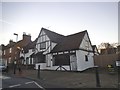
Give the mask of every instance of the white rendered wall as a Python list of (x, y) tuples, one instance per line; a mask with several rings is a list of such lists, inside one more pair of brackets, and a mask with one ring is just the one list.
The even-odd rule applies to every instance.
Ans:
[(90, 50), (92, 51), (92, 47), (88, 38), (88, 37), (87, 33), (86, 33), (83, 39), (79, 48), (81, 49)]
[(77, 60), (76, 55), (70, 55), (70, 60), (71, 70), (76, 71), (77, 69)]
[[(28, 53), (25, 54), (25, 61), (24, 64), (26, 64), (26, 58), (29, 57), (29, 61), (28, 61), (28, 64), (30, 64), (30, 55), (34, 53), (31, 48)], [(33, 61), (32, 62), (33, 62)], [(33, 64), (33, 63), (32, 63)]]
[(88, 58), (88, 61), (85, 61), (85, 56), (86, 54), (87, 56), (88, 52), (79, 50), (76, 51), (77, 61), (77, 69), (78, 71), (82, 71), (86, 69), (90, 68), (94, 66), (93, 55), (93, 53), (89, 53)]
[[(38, 65), (40, 65), (40, 69), (42, 70), (46, 70), (44, 69), (49, 70), (56, 70), (59, 66), (46, 67), (46, 63), (37, 63), (34, 68), (34, 69), (38, 69)], [(61, 66), (63, 67), (67, 70), (70, 70), (70, 68), (67, 64), (66, 66)], [(57, 69), (60, 70), (60, 69), (61, 68)], [(63, 71), (65, 70), (63, 69), (62, 69)]]

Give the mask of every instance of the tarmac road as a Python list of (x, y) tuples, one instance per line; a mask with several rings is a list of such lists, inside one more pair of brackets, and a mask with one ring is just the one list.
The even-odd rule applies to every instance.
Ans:
[(2, 86), (3, 90), (5, 88), (41, 88), (39, 89), (44, 90), (44, 88), (37, 82), (33, 80), (27, 78), (21, 77), (12, 76), (8, 76), (2, 75), (4, 76), (0, 76), (0, 80), (2, 80)]

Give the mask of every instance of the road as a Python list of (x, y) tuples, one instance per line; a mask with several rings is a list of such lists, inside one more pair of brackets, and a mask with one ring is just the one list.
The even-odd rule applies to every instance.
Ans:
[(37, 82), (33, 80), (27, 78), (21, 77), (12, 76), (8, 76), (2, 75), (1, 77), (0, 75), (0, 80), (2, 80), (2, 88), (41, 88), (39, 89), (44, 90), (44, 88)]

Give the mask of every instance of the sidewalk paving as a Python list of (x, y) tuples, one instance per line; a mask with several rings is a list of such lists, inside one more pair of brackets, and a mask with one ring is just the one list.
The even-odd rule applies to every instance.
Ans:
[[(48, 88), (55, 88), (54, 86), (58, 87), (69, 88), (97, 88), (96, 85), (96, 78), (94, 70), (89, 70), (82, 72), (74, 72), (58, 71), (52, 71), (44, 70), (40, 71), (40, 80), (37, 76), (38, 71), (37, 70), (27, 69), (29, 70), (24, 69), (23, 71), (22, 69), (22, 73), (19, 73), (17, 69), (15, 76), (20, 77), (24, 77), (39, 81), (43, 84)], [(113, 74), (109, 74), (108, 72), (104, 70), (100, 70), (99, 72), (100, 80), (101, 87), (99, 88), (117, 88), (118, 84), (118, 75), (117, 73)], [(9, 70), (9, 74), (12, 74), (13, 76), (13, 71), (11, 70)], [(52, 86), (47, 86), (47, 85), (51, 85)]]

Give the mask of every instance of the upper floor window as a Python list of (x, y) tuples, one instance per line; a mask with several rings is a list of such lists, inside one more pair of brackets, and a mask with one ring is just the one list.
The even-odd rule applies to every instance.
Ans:
[(6, 52), (4, 49), (4, 54), (5, 56)]
[(9, 51), (9, 53), (12, 53), (12, 48), (10, 48)]
[(40, 44), (40, 49), (46, 49), (46, 42), (44, 42)]
[(46, 41), (46, 35), (42, 35), (41, 37), (40, 35), (40, 42), (42, 42)]

